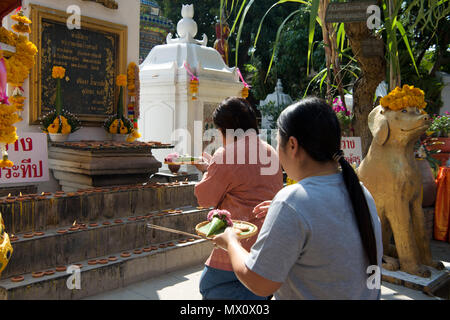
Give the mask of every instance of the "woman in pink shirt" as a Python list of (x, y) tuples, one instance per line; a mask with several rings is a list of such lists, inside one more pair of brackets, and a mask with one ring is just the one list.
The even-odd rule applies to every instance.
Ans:
[[(221, 133), (223, 138), (223, 147), (219, 148), (213, 156), (203, 154), (207, 164), (197, 166), (200, 171), (204, 172), (204, 176), (194, 189), (199, 205), (205, 207), (212, 207), (228, 210), (234, 220), (241, 220), (250, 222), (261, 228), (264, 218), (253, 213), (253, 209), (265, 200), (273, 198), (283, 186), (282, 174), (277, 153), (271, 146), (259, 139), (256, 116), (252, 108), (245, 99), (237, 98), (228, 98), (222, 102), (213, 115), (214, 123)], [(204, 299), (246, 299), (253, 300), (266, 298), (255, 295), (240, 283), (233, 271), (231, 263), (226, 250), (215, 248), (208, 259), (200, 281), (200, 291)], [(243, 247), (250, 250), (257, 237), (242, 240)]]

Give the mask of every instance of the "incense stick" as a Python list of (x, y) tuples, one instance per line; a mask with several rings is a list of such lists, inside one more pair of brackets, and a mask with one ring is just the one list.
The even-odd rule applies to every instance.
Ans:
[(178, 234), (184, 235), (195, 238), (200, 239), (207, 239), (207, 238), (196, 235), (181, 231), (165, 227), (155, 225), (151, 224), (147, 224), (147, 227), (152, 228), (158, 230), (165, 231)]

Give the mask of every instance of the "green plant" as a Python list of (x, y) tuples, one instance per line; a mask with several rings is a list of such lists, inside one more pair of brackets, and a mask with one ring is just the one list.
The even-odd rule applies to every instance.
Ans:
[(439, 170), (439, 168), (441, 165), (441, 161), (438, 160), (432, 157), (434, 156), (432, 155), (440, 153), (440, 150), (430, 150), (430, 147), (434, 145), (435, 143), (432, 138), (428, 137), (427, 138), (418, 140), (415, 145), (415, 152), (416, 158), (424, 159), (427, 160), (433, 172), (434, 177), (436, 178)]
[(277, 127), (277, 121), (279, 117), (282, 112), (288, 105), (286, 104), (281, 104), (277, 106), (273, 101), (271, 101), (267, 104), (262, 106), (259, 106), (259, 110), (260, 110), (262, 115), (268, 118), (270, 125), (271, 129), (276, 129)]
[(449, 136), (450, 128), (450, 113), (446, 112), (446, 115), (438, 116), (440, 115), (434, 115), (432, 118), (433, 121), (431, 125), (428, 130), (428, 135), (435, 137), (447, 137)]

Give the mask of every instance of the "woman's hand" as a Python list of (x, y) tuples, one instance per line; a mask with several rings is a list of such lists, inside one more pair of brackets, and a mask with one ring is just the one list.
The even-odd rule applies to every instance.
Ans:
[(229, 243), (233, 242), (234, 241), (238, 241), (238, 236), (237, 236), (241, 231), (241, 230), (233, 228), (234, 227), (228, 227), (222, 234), (215, 236), (212, 240), (215, 245), (225, 250), (227, 250)]
[(195, 165), (196, 168), (203, 173), (206, 172), (209, 166), (210, 162), (212, 158), (213, 157), (209, 154), (205, 152), (202, 155), (202, 163), (196, 164)]
[(256, 206), (253, 210), (253, 213), (256, 214), (256, 218), (265, 218), (265, 217), (267, 214), (269, 209), (272, 202), (273, 201), (265, 201)]

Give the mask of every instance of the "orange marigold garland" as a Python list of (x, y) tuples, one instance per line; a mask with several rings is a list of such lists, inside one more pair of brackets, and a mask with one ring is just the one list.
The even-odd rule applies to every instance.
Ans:
[(128, 109), (128, 118), (132, 121), (133, 125), (133, 129), (130, 135), (127, 139), (127, 142), (132, 142), (141, 137), (141, 135), (138, 131), (138, 120), (140, 115), (139, 112), (139, 93), (140, 89), (139, 74), (139, 67), (133, 62), (131, 62), (128, 67), (127, 72), (127, 81), (128, 103), (127, 105)]
[(26, 17), (21, 9), (20, 7), (18, 10), (19, 12), (10, 18), (18, 23), (16, 25), (15, 23), (12, 27), (13, 30), (18, 33), (31, 33), (31, 30), (29, 26), (32, 22), (31, 20)]
[(425, 95), (424, 91), (420, 89), (413, 86), (404, 85), (403, 88), (397, 87), (386, 96), (381, 99), (380, 103), (382, 107), (395, 111), (410, 107), (415, 107), (419, 109), (423, 109), (428, 105), (425, 101)]
[(192, 95), (192, 100), (197, 100), (197, 96), (199, 89), (199, 82), (198, 78), (194, 77), (192, 77), (190, 81), (189, 90), (189, 91)]
[(0, 58), (2, 65), (0, 72), (3, 76), (2, 85), (6, 87), (6, 82), (13, 86), (15, 89), (12, 97), (7, 98), (5, 94), (0, 103), (0, 149), (1, 155), (0, 168), (13, 167), (14, 163), (8, 159), (8, 154), (6, 150), (6, 145), (15, 143), (18, 138), (14, 124), (22, 120), (21, 115), (24, 109), (25, 97), (21, 95), (23, 82), (28, 78), (29, 74), (35, 63), (35, 58), (37, 51), (36, 47), (24, 34), (31, 32), (29, 25), (31, 22), (23, 13), (20, 7), (17, 13), (11, 17), (17, 24), (13, 25), (12, 29), (20, 35), (17, 35), (0, 26), (0, 41), (16, 48), (15, 53), (12, 53), (9, 58), (4, 58), (0, 47)]

